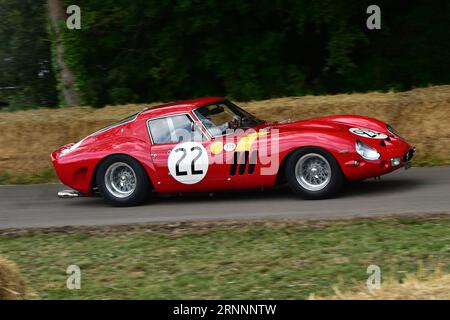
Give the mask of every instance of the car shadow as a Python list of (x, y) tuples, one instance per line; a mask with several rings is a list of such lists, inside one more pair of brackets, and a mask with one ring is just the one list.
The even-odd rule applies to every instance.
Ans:
[(234, 201), (244, 201), (262, 199), (296, 199), (295, 195), (290, 190), (287, 186), (279, 186), (279, 187), (261, 190), (262, 189), (239, 190), (208, 192), (199, 192), (167, 195), (167, 194), (158, 195), (156, 199), (159, 203), (177, 201), (196, 202), (194, 201), (211, 202), (221, 200), (225, 201), (229, 200)]
[[(284, 185), (264, 190), (258, 189), (209, 192), (200, 192), (177, 194), (154, 194), (146, 205), (158, 204), (159, 205), (167, 205), (185, 203), (210, 203), (220, 201), (238, 202), (251, 200), (258, 201), (258, 199), (279, 201), (280, 200), (302, 200), (304, 199), (293, 194), (287, 185)], [(394, 179), (391, 178), (386, 180), (379, 180), (371, 179), (360, 182), (349, 182), (344, 185), (341, 191), (335, 197), (335, 199), (357, 197), (367, 195), (386, 195), (401, 191), (402, 192), (413, 190), (421, 187), (427, 182), (422, 180), (409, 178), (405, 179), (398, 178)], [(69, 200), (65, 205), (84, 207), (84, 206), (107, 207), (111, 206), (100, 197), (95, 197), (91, 198), (79, 198), (74, 201)]]
[(417, 179), (411, 179), (413, 178), (403, 179), (399, 178), (395, 179), (384, 180), (381, 177), (381, 180), (370, 179), (360, 182), (349, 182), (344, 185), (343, 190), (336, 196), (342, 198), (369, 194), (373, 195), (377, 194), (381, 195), (386, 194), (390, 194), (394, 192), (403, 191), (410, 191), (421, 187), (427, 183), (423, 180)]
[[(164, 195), (158, 195), (155, 200), (157, 203), (186, 202), (194, 202), (198, 201), (205, 202), (211, 202), (220, 200), (225, 201), (243, 201), (263, 199), (265, 200), (298, 199), (303, 200), (303, 198), (294, 195), (287, 185), (269, 189), (226, 191), (207, 193), (191, 193)], [(358, 196), (391, 194), (397, 191), (407, 191), (419, 188), (425, 184), (423, 180), (407, 178), (409, 179), (403, 179), (375, 180), (373, 179), (360, 182), (353, 182), (344, 184), (342, 190), (337, 194), (335, 198), (346, 198)]]

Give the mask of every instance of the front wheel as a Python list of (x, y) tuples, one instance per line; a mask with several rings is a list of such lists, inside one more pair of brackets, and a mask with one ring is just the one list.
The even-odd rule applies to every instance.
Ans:
[(334, 157), (326, 151), (320, 148), (310, 147), (306, 147), (296, 151), (288, 158), (286, 166), (286, 177), (289, 185), (293, 192), (302, 196), (308, 199), (323, 199), (332, 197), (339, 191), (344, 181), (344, 177), (339, 165)]
[(96, 178), (97, 185), (103, 198), (115, 206), (133, 206), (138, 205), (144, 202), (148, 196), (151, 190), (151, 185), (147, 174), (142, 166), (134, 159), (125, 155), (114, 155), (104, 160), (100, 165), (97, 171)]

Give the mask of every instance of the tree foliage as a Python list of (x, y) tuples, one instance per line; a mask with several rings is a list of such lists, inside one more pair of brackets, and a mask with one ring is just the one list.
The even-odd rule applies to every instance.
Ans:
[(50, 41), (47, 32), (47, 17), (45, 5), (45, 0), (0, 0), (0, 100), (6, 100), (12, 109), (40, 106), (57, 106), (56, 83), (51, 66)]
[(362, 0), (337, 1), (291, 0), (183, 0), (171, 1), (149, 0), (104, 0), (98, 1), (82, 0), (77, 3), (82, 9), (82, 31), (66, 31), (65, 43), (70, 54), (70, 62), (77, 76), (77, 82), (85, 103), (97, 105), (116, 103), (179, 99), (207, 95), (227, 95), (237, 99), (256, 99), (280, 96), (353, 91), (400, 89), (416, 86), (449, 82), (450, 78), (449, 22), (448, 15), (450, 7), (446, 1), (419, 1), (412, 3), (401, 1), (379, 1), (382, 13), (382, 30), (370, 30), (366, 29), (367, 7), (373, 2)]
[[(244, 100), (294, 95), (397, 89), (404, 90), (414, 86), (450, 83), (450, 18), (450, 4), (444, 0), (391, 1), (380, 0), (375, 3), (381, 7), (381, 30), (367, 30), (367, 8), (374, 1), (364, 0), (244, 0), (64, 0), (66, 6), (75, 4), (81, 7), (81, 30), (63, 29), (64, 60), (75, 74), (77, 88), (84, 104), (99, 106), (132, 102), (146, 102), (190, 98), (199, 96), (218, 95)], [(36, 61), (46, 61), (31, 57), (48, 56), (45, 31), (45, 22), (40, 10), (42, 0), (0, 0), (1, 13), (0, 37), (8, 40), (0, 45), (0, 57), (12, 57), (21, 63), (6, 71), (4, 59), (0, 61), (2, 76), (1, 81), (28, 87), (39, 93), (54, 90), (49, 77), (44, 88), (36, 77)], [(31, 37), (37, 41), (14, 45), (15, 39), (27, 39)], [(27, 72), (23, 78), (17, 70)]]

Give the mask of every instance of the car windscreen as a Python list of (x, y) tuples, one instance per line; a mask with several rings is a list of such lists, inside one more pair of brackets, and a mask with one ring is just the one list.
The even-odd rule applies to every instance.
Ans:
[(254, 116), (228, 101), (220, 101), (215, 103), (207, 105), (197, 108), (194, 112), (198, 118), (208, 130), (212, 136), (216, 137), (225, 134), (229, 128), (229, 122), (238, 117), (240, 120), (240, 128), (247, 127), (251, 127), (263, 122), (264, 121), (258, 119)]

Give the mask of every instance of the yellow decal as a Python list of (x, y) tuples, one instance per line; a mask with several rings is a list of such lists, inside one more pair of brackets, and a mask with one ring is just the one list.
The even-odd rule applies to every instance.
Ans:
[(221, 153), (223, 150), (223, 143), (219, 141), (217, 141), (212, 143), (211, 142), (210, 149), (211, 153), (215, 155)]
[(250, 134), (239, 141), (235, 150), (237, 152), (250, 151), (252, 145), (255, 139), (259, 136), (267, 135), (268, 133), (267, 131), (263, 131), (261, 132), (257, 132)]

